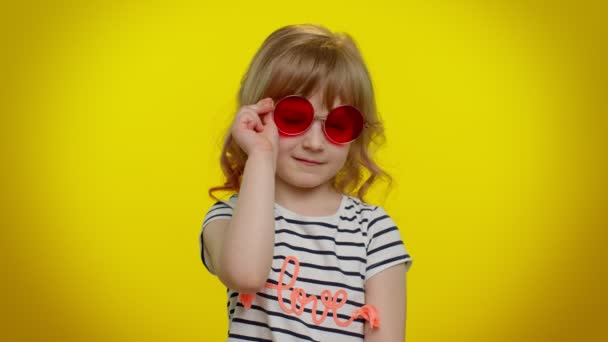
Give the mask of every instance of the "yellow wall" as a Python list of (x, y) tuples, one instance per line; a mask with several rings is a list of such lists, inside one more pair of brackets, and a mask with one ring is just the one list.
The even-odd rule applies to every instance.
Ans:
[(505, 0), (491, 5), (470, 2), (412, 1), (308, 1), (237, 2), (109, 1), (70, 6), (29, 2), (16, 9), (1, 4), (0, 111), (1, 178), (0, 301), (0, 340), (15, 341), (224, 341), (227, 332), (225, 289), (200, 264), (197, 237), (203, 215), (212, 203), (205, 191), (220, 182), (217, 159), (222, 136), (236, 108), (235, 99), (241, 77), (261, 41), (276, 28), (291, 23), (317, 23), (354, 35), (370, 68), (377, 93), (378, 107), (387, 127), (387, 145), (379, 152), (380, 163), (396, 178), (393, 190), (386, 199), (382, 186), (375, 189), (370, 201), (383, 204), (399, 225), (406, 244), (415, 261), (408, 275), (408, 341), (607, 341), (608, 305), (606, 264), (608, 120), (606, 114), (606, 43), (605, 8), (592, 2), (546, 2), (545, 6)]

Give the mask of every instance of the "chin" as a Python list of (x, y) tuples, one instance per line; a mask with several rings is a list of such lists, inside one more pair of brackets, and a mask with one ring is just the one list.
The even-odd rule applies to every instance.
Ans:
[(283, 178), (285, 182), (294, 187), (305, 189), (310, 189), (318, 187), (324, 184), (326, 180), (320, 178), (320, 177), (312, 175), (300, 175), (297, 177), (292, 177), (294, 176)]
[(318, 187), (322, 185), (323, 183), (318, 180), (314, 180), (298, 179), (299, 180), (294, 180), (290, 181), (290, 184), (294, 186), (299, 188), (310, 189)]

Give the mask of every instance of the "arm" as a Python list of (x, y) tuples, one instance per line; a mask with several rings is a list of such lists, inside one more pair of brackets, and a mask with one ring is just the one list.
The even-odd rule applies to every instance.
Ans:
[(254, 293), (264, 286), (271, 268), (274, 240), (274, 205), (277, 133), (271, 115), (266, 115), (263, 121), (258, 117), (259, 113), (267, 113), (272, 107), (272, 103), (260, 101), (258, 104), (244, 107), (237, 115), (232, 133), (239, 145), (246, 147), (247, 158), (240, 187), (236, 208), (230, 220), (217, 220), (209, 223), (203, 232), (205, 244), (213, 270), (227, 287), (242, 293)]
[(365, 331), (365, 342), (401, 342), (405, 340), (406, 308), (406, 271), (405, 264), (403, 263), (390, 267), (374, 276), (367, 281), (365, 286), (366, 290), (366, 304), (374, 305), (378, 311), (380, 322), (380, 327), (372, 330), (366, 322)]
[(274, 238), (274, 169), (271, 159), (271, 155), (256, 154), (249, 156), (244, 172), (236, 208), (232, 217), (227, 220), (217, 220), (208, 224), (204, 231), (205, 247), (209, 255), (211, 269), (228, 288), (244, 293), (254, 293), (264, 286), (271, 267)]

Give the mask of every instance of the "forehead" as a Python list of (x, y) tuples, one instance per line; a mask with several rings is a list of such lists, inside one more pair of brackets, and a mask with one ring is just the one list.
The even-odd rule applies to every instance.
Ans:
[(322, 92), (318, 91), (306, 97), (311, 103), (316, 110), (329, 110), (344, 104), (340, 97), (335, 97), (332, 99), (324, 99)]

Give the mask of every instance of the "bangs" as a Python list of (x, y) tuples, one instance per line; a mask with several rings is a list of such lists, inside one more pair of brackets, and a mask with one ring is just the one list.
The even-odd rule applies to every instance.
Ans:
[(307, 44), (293, 47), (280, 56), (269, 66), (272, 70), (264, 97), (271, 97), (276, 101), (288, 95), (297, 95), (309, 97), (316, 93), (321, 91), (321, 100), (327, 110), (332, 108), (336, 99), (340, 99), (343, 104), (348, 104), (363, 109), (364, 101), (364, 92), (361, 73), (366, 73), (366, 70), (361, 70), (360, 66), (341, 50), (332, 45), (328, 45), (326, 41), (313, 42)]

